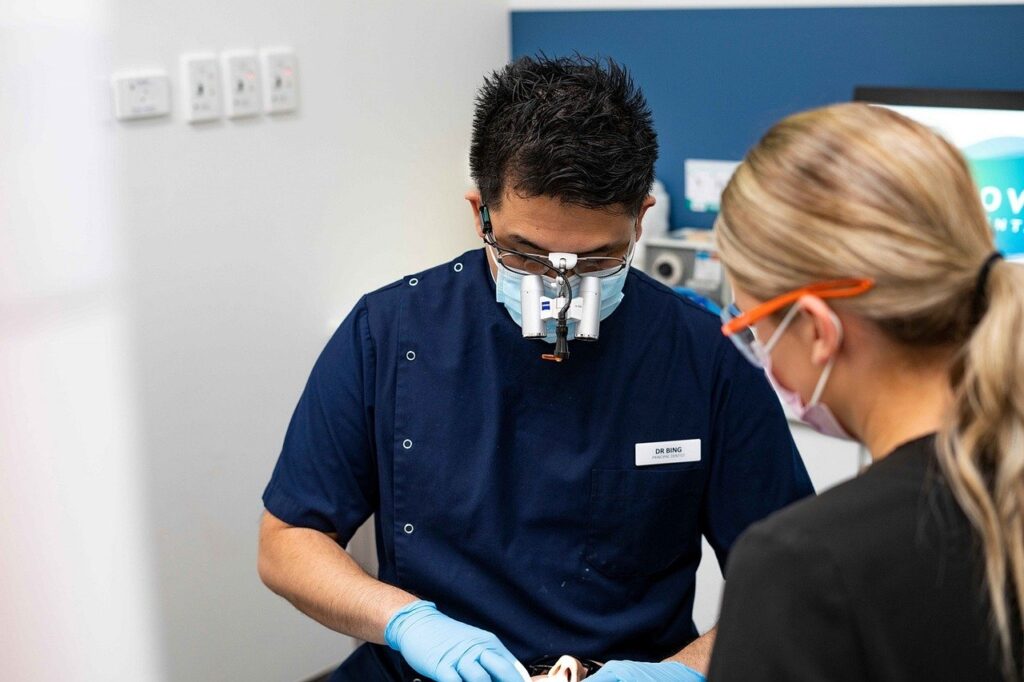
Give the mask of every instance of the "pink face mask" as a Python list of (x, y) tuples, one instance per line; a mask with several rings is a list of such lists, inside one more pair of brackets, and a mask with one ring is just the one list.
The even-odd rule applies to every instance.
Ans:
[[(760, 359), (770, 382), (785, 404), (789, 406), (794, 414), (816, 431), (824, 435), (850, 440), (855, 440), (841, 425), (828, 406), (820, 401), (836, 359), (834, 356), (829, 360), (821, 374), (809, 403), (805, 404), (799, 393), (783, 387), (773, 373), (770, 353), (795, 315), (798, 307), (793, 308), (763, 347)], [(840, 342), (844, 333), (840, 320), (832, 312), (831, 317), (837, 328)]]

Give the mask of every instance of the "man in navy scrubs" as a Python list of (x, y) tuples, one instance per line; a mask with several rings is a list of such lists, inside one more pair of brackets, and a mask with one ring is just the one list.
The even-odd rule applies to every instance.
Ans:
[[(691, 616), (703, 534), (723, 564), (736, 538), (747, 526), (812, 491), (775, 393), (720, 333), (717, 318), (627, 265), (650, 198), (657, 143), (646, 101), (621, 66), (577, 57), (521, 59), (486, 78), (477, 98), (470, 162), (477, 189), (466, 195), (483, 247), (364, 296), (323, 349), (299, 401), (264, 499), (259, 566), (265, 584), (327, 627), (367, 641), (336, 671), (331, 680), (360, 682), (437, 679), (441, 682), (519, 682), (518, 661), (529, 665), (562, 653), (611, 663), (594, 680), (702, 680), (714, 633), (699, 638)], [(569, 357), (551, 363), (558, 323), (545, 320), (542, 339), (524, 339), (522, 283), (531, 274), (541, 274), (545, 295), (579, 295), (585, 277), (600, 286), (599, 340), (587, 342), (576, 319), (566, 323)], [(367, 576), (343, 549), (357, 528), (374, 514), (380, 576)]]

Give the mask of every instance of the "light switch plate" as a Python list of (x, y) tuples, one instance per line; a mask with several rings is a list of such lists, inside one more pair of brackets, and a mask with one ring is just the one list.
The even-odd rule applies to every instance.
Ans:
[(295, 111), (298, 107), (298, 84), (297, 61), (294, 51), (286, 47), (263, 48), (260, 52), (263, 86), (264, 110), (268, 113), (281, 113)]
[(225, 113), (230, 119), (256, 115), (261, 111), (261, 100), (258, 55), (254, 50), (231, 50), (222, 53), (221, 58), (225, 107)]
[(129, 120), (156, 117), (166, 115), (170, 112), (171, 101), (170, 82), (166, 73), (159, 71), (148, 71), (146, 72), (130, 72), (113, 74), (111, 81), (113, 89), (115, 117), (119, 120)]
[(220, 75), (220, 65), (215, 53), (190, 53), (181, 56), (182, 92), (182, 110), (186, 121), (199, 122), (219, 119), (222, 114), (222, 81)]

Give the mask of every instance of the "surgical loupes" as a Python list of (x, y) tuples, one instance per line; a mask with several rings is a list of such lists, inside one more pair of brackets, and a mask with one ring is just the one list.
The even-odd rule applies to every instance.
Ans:
[(556, 296), (548, 296), (543, 278), (538, 275), (529, 275), (524, 277), (521, 284), (522, 320), (522, 333), (524, 338), (544, 339), (547, 335), (548, 321), (555, 321), (558, 336), (555, 352), (550, 358), (560, 361), (568, 357), (566, 333), (569, 320), (577, 322), (575, 337), (582, 340), (596, 341), (599, 336), (601, 300), (600, 280), (596, 277), (581, 277), (577, 295), (573, 296), (567, 273), (576, 266), (577, 255), (567, 253), (552, 253), (547, 257), (559, 274), (554, 283), (558, 290)]

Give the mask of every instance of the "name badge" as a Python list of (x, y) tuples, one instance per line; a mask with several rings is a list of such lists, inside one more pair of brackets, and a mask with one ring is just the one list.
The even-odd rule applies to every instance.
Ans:
[(701, 439), (682, 440), (647, 443), (637, 443), (635, 446), (636, 466), (646, 466), (685, 462), (699, 462), (701, 458)]

